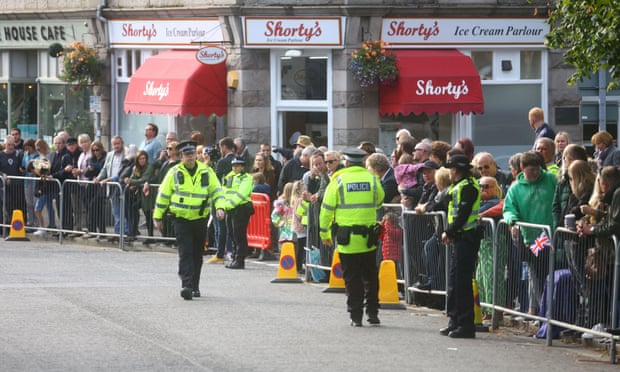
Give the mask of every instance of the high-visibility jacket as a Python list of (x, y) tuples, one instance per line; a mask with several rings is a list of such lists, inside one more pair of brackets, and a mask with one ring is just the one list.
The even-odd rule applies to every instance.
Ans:
[[(352, 166), (342, 169), (333, 174), (331, 180), (326, 189), (320, 212), (320, 235), (322, 240), (331, 239), (331, 228), (334, 223), (341, 227), (351, 227), (355, 226), (372, 227), (377, 224), (377, 210), (382, 206), (384, 191), (378, 178), (361, 166)], [(367, 246), (367, 237), (360, 234), (351, 234), (349, 244), (345, 245), (338, 242), (337, 248), (340, 253), (364, 253), (376, 249), (376, 245), (369, 248)]]
[(194, 220), (207, 217), (213, 204), (216, 209), (223, 209), (224, 205), (224, 198), (221, 186), (213, 170), (201, 162), (196, 162), (197, 169), (192, 177), (183, 163), (179, 163), (170, 169), (161, 183), (155, 204), (154, 214), (153, 215), (154, 219), (161, 219), (167, 208), (177, 217), (189, 220)]
[(295, 212), (295, 214), (301, 218), (301, 223), (304, 227), (308, 225), (308, 212), (309, 202), (305, 200), (301, 200)]
[(251, 195), (253, 187), (253, 177), (247, 173), (243, 172), (237, 174), (233, 171), (230, 171), (224, 178), (223, 188), (226, 201), (225, 206), (225, 210), (231, 210), (239, 206), (251, 202)]
[(456, 230), (456, 232), (461, 232), (470, 230), (476, 228), (478, 225), (478, 216), (480, 205), (480, 187), (478, 181), (472, 177), (468, 177), (462, 179), (455, 184), (451, 185), (448, 192), (449, 197), (448, 214), (447, 218), (449, 225), (453, 224), (459, 213), (459, 208), (461, 204), (461, 193), (464, 186), (469, 185), (473, 186), (477, 191), (477, 197), (473, 204), (471, 213), (467, 219), (466, 223), (461, 227)]

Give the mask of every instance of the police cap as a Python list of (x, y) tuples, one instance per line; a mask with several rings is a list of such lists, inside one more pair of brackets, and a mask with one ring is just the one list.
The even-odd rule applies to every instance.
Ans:
[(342, 151), (345, 159), (351, 163), (363, 163), (364, 159), (364, 157), (368, 155), (369, 154), (365, 151), (357, 148), (348, 148)]
[(231, 161), (231, 165), (245, 165), (245, 160), (241, 157), (236, 157)]
[(186, 140), (178, 143), (176, 147), (177, 152), (184, 153), (195, 153), (196, 151), (197, 141)]
[(451, 155), (450, 159), (445, 165), (446, 168), (469, 169), (473, 167), (470, 163), (469, 159), (467, 156), (460, 154), (456, 154), (452, 156)]

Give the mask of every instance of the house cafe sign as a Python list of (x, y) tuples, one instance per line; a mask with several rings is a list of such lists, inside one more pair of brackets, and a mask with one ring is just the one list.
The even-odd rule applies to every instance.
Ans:
[(47, 49), (51, 43), (59, 43), (63, 45), (67, 45), (74, 41), (84, 41), (84, 37), (89, 33), (85, 20), (77, 20), (73, 21), (67, 20), (59, 21), (47, 20), (49, 21), (31, 20), (29, 21), (0, 21), (0, 48), (10, 48), (21, 49), (42, 48)]
[(227, 52), (222, 48), (214, 46), (209, 46), (201, 48), (197, 52), (196, 57), (199, 62), (209, 65), (213, 65), (221, 63), (225, 61), (227, 57)]

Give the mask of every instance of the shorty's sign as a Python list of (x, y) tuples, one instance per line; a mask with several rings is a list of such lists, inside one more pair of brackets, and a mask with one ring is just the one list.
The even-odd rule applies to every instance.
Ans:
[(88, 28), (85, 24), (85, 20), (76, 20), (72, 21), (64, 20), (51, 20), (47, 21), (35, 20), (30, 21), (0, 21), (0, 48), (23, 49), (43, 48), (47, 49), (51, 43), (59, 43), (64, 46), (68, 45), (74, 41), (89, 41), (89, 32)]
[(218, 64), (226, 61), (227, 56), (227, 52), (223, 48), (212, 46), (209, 46), (202, 48), (197, 52), (196, 57), (198, 61), (204, 64), (211, 65)]
[(549, 26), (544, 19), (468, 19), (450, 18), (446, 19), (422, 18), (384, 18), (382, 22), (381, 40), (395, 47), (403, 46), (444, 45), (482, 45), (499, 44), (522, 45), (544, 45), (545, 36), (549, 31)]
[(150, 80), (146, 82), (144, 91), (142, 95), (149, 97), (157, 97), (159, 101), (160, 101), (169, 95), (170, 89), (170, 83), (166, 81), (165, 86), (163, 82), (158, 83), (154, 81)]
[(223, 33), (218, 19), (211, 18), (209, 19), (177, 20), (139, 20), (135, 19), (113, 20), (109, 21), (110, 31), (110, 42), (112, 46), (137, 45), (146, 45), (150, 46), (161, 45), (166, 45), (185, 46), (189, 48), (195, 48), (199, 42), (210, 43), (218, 43), (223, 41)]
[(446, 96), (453, 100), (458, 101), (461, 96), (466, 96), (469, 92), (468, 86), (465, 80), (455, 81), (446, 81), (441, 83), (441, 85), (437, 84), (436, 85), (432, 79), (427, 80), (421, 79), (416, 81), (415, 94), (419, 96)]
[(244, 29), (244, 42), (246, 47), (265, 48), (282, 48), (297, 47), (310, 48), (314, 47), (331, 48), (339, 48), (343, 47), (344, 33), (344, 18), (338, 17), (298, 18), (296, 17), (284, 18), (244, 17), (243, 21)]

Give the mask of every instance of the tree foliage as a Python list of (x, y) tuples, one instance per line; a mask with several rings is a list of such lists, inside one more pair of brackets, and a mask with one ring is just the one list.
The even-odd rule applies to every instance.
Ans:
[(616, 0), (557, 0), (548, 21), (551, 26), (551, 30), (547, 37), (547, 45), (551, 48), (565, 50), (564, 58), (566, 62), (574, 66), (576, 71), (569, 80), (569, 84), (573, 84), (577, 81), (585, 78), (589, 78), (601, 68), (608, 70), (612, 78), (616, 82), (620, 80), (620, 1)]

